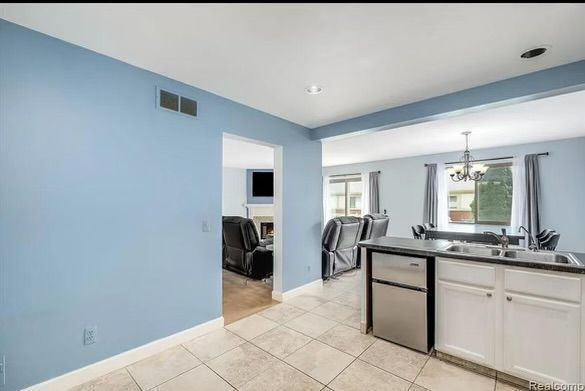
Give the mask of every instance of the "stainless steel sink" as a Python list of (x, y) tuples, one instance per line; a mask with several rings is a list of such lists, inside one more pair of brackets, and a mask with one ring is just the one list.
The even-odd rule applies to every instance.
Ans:
[(502, 256), (506, 258), (521, 260), (526, 261), (551, 263), (568, 264), (575, 264), (580, 265), (581, 263), (575, 258), (569, 254), (563, 254), (552, 252), (536, 252), (520, 250), (507, 250), (503, 252)]
[(461, 245), (452, 245), (445, 249), (445, 251), (458, 253), (492, 257), (493, 256), (499, 256), (502, 250), (495, 248), (475, 246)]
[(466, 254), (472, 256), (476, 256), (498, 258), (506, 258), (512, 260), (528, 262), (551, 263), (583, 266), (583, 263), (576, 258), (571, 254), (546, 251), (538, 252), (510, 248), (504, 249), (495, 247), (460, 244), (453, 244), (443, 250), (444, 251), (453, 253)]

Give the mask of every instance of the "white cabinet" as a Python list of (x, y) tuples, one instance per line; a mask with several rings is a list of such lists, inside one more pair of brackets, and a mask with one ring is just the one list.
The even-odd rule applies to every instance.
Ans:
[(554, 383), (585, 383), (585, 326), (585, 277), (574, 274), (562, 273), (499, 265), (487, 265), (471, 261), (437, 258), (436, 303), (436, 337), (435, 346), (437, 350), (525, 379), (547, 384)]
[(438, 350), (484, 365), (494, 367), (495, 325), (495, 300), (493, 290), (439, 281), (437, 285), (437, 318), (438, 335), (437, 346)]
[(503, 327), (504, 341), (503, 351), (504, 363), (504, 371), (523, 378), (535, 380), (544, 383), (578, 383), (580, 379), (580, 350), (581, 346), (580, 325), (581, 310), (580, 305), (541, 298), (510, 293), (506, 293), (506, 297), (504, 305), (504, 323)]

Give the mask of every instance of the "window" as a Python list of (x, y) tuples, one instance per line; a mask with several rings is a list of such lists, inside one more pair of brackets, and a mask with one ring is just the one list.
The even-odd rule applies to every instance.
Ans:
[(449, 221), (455, 223), (509, 225), (511, 219), (512, 197), (512, 177), (511, 162), (487, 164), (489, 168), (481, 181), (455, 182), (448, 178), (448, 189)]
[(458, 199), (457, 195), (449, 195), (449, 208), (456, 208), (458, 204)]
[(356, 216), (358, 217), (362, 215), (362, 184), (360, 176), (349, 176), (345, 177), (335, 177), (329, 180), (329, 214), (331, 218), (341, 216)]

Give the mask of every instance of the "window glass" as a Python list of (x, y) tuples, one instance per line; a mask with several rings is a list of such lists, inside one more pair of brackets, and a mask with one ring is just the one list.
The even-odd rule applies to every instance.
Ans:
[(509, 225), (511, 219), (512, 197), (512, 178), (511, 163), (488, 164), (489, 169), (480, 181), (455, 182), (448, 178), (448, 194), (449, 222), (455, 223)]
[(345, 203), (346, 205), (345, 196), (345, 182), (335, 182), (329, 184), (329, 205), (330, 209), (329, 214), (332, 217), (345, 216)]
[(330, 180), (328, 189), (329, 205), (329, 214), (332, 218), (340, 216), (354, 216), (358, 217), (362, 216), (362, 189), (361, 178), (353, 176), (354, 177), (336, 177)]
[(348, 216), (352, 216), (361, 217), (362, 215), (361, 203), (362, 201), (362, 185), (361, 181), (354, 181), (352, 182), (348, 182), (348, 188), (349, 206), (347, 214)]
[(463, 182), (453, 182), (449, 177), (448, 181), (450, 181), (448, 188), (449, 188), (449, 218), (450, 222), (459, 223), (474, 223), (474, 216), (472, 207), (475, 197), (475, 186), (473, 181)]
[(477, 186), (476, 198), (477, 204), (473, 204), (473, 208), (477, 210), (477, 221), (484, 224), (495, 223), (501, 223), (510, 224), (511, 211), (512, 207), (512, 173), (509, 166), (490, 167), (490, 168)]

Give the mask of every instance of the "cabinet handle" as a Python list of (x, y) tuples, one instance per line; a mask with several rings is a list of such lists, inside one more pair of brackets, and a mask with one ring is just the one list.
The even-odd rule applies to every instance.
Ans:
[(511, 302), (512, 301), (512, 297), (508, 296), (507, 295), (507, 299), (506, 297), (507, 301)]
[(419, 264), (417, 263), (410, 263), (410, 267), (411, 266), (419, 267)]
[(488, 297), (492, 297), (492, 293), (486, 293), (487, 298)]

